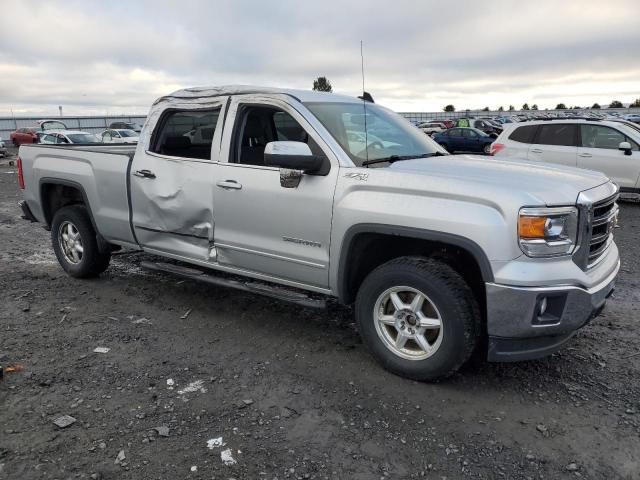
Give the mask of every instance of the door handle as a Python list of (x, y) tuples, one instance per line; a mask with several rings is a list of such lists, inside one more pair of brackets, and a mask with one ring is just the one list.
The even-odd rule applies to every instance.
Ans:
[(534, 153), (543, 153), (543, 150), (539, 149), (532, 149), (531, 152)]
[(580, 156), (578, 157), (586, 158), (590, 158), (594, 155), (587, 153), (582, 153), (578, 155)]
[(144, 170), (139, 170), (134, 172), (133, 175), (143, 178), (155, 179), (157, 177), (154, 173), (147, 169), (142, 169)]
[(241, 184), (234, 180), (227, 180), (223, 181), (220, 181), (216, 183), (217, 186), (228, 190), (239, 190), (243, 187), (242, 186)]

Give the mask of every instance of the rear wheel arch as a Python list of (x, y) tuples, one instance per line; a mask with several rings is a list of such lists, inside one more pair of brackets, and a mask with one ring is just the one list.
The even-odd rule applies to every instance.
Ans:
[(39, 189), (41, 206), (47, 227), (51, 226), (55, 212), (64, 206), (78, 204), (84, 205), (89, 215), (93, 227), (96, 232), (98, 231), (94, 219), (89, 201), (84, 188), (80, 183), (68, 180), (44, 177), (40, 180)]
[(380, 224), (357, 224), (348, 229), (344, 236), (340, 253), (338, 269), (337, 290), (339, 300), (345, 304), (350, 304), (355, 300), (358, 289), (367, 274), (380, 265), (395, 258), (410, 255), (425, 255), (441, 259), (455, 268), (471, 285), (477, 297), (482, 311), (486, 301), (484, 283), (494, 281), (490, 263), (482, 248), (475, 242), (467, 238), (448, 233), (414, 228)]

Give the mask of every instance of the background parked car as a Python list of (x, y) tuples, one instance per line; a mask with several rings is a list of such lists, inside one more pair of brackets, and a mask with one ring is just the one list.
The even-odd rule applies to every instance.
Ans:
[(122, 143), (124, 144), (137, 143), (139, 139), (139, 134), (133, 130), (127, 129), (108, 129), (100, 134), (101, 141), (104, 143)]
[(434, 135), (433, 139), (451, 153), (457, 151), (490, 153), (491, 145), (494, 139), (480, 130), (473, 128), (456, 127)]
[(538, 121), (509, 125), (491, 148), (491, 155), (521, 158), (535, 161), (554, 163), (603, 172), (620, 187), (622, 197), (640, 199), (640, 131), (621, 122), (577, 119), (560, 119), (552, 121)]
[(7, 149), (3, 140), (1, 138), (0, 140), (0, 155), (4, 157), (5, 156), (7, 155)]
[(629, 114), (624, 116), (624, 119), (631, 122), (635, 123), (640, 124), (640, 114)]
[(16, 147), (22, 144), (30, 144), (38, 142), (38, 137), (36, 128), (27, 127), (25, 128), (19, 128), (10, 134), (10, 140)]
[(63, 131), (48, 131), (40, 138), (40, 143), (45, 144), (85, 144), (100, 143), (101, 139), (97, 136), (88, 132), (69, 130), (65, 130)]
[(418, 125), (418, 128), (428, 135), (432, 135), (436, 133), (439, 133), (446, 130), (447, 128), (444, 123), (436, 122), (423, 122)]
[(108, 129), (119, 129), (132, 130), (138, 133), (140, 133), (142, 128), (140, 125), (133, 122), (111, 122), (113, 123), (109, 124)]

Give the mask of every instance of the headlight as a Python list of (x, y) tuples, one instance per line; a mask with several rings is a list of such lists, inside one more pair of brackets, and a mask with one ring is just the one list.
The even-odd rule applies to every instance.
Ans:
[(519, 215), (518, 232), (520, 248), (528, 257), (552, 257), (572, 254), (576, 247), (578, 227), (578, 210), (574, 207), (560, 207), (556, 208), (522, 208)]

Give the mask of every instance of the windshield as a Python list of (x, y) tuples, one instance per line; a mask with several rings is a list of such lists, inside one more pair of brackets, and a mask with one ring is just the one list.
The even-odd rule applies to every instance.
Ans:
[(66, 131), (67, 127), (64, 123), (56, 121), (44, 121), (46, 122), (42, 122), (41, 126), (42, 130), (58, 130), (62, 129)]
[(100, 141), (96, 135), (85, 133), (82, 134), (67, 134), (67, 136), (73, 144), (99, 143)]
[(366, 118), (363, 103), (321, 102), (309, 102), (304, 105), (311, 111), (331, 134), (357, 166), (363, 166), (363, 162), (394, 157), (390, 161), (397, 159), (418, 158), (438, 154), (447, 154), (440, 146), (402, 117), (387, 109), (378, 105), (366, 103)]
[(138, 135), (138, 133), (132, 130), (117, 130), (118, 133), (123, 137), (137, 137)]

